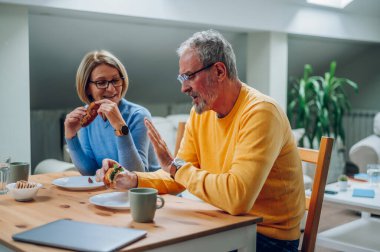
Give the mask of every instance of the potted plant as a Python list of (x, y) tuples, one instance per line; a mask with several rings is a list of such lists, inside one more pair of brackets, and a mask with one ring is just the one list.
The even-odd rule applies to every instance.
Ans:
[(348, 187), (348, 177), (345, 175), (343, 174), (338, 177), (338, 182), (339, 190), (342, 191), (346, 191)]
[(293, 128), (304, 128), (305, 131), (299, 142), (299, 146), (304, 146), (305, 142), (304, 140), (307, 139), (307, 144), (312, 148), (316, 147), (320, 139), (323, 135), (332, 136), (337, 140), (339, 137), (344, 145), (345, 135), (342, 120), (344, 113), (350, 109), (350, 103), (348, 97), (346, 96), (344, 86), (352, 87), (356, 93), (358, 90), (358, 85), (354, 82), (346, 78), (336, 77), (335, 75), (337, 63), (332, 60), (329, 71), (322, 76), (312, 76), (313, 71), (311, 65), (307, 64), (304, 67), (304, 72), (302, 77), (291, 82), (288, 91), (288, 107), (287, 109), (288, 117)]

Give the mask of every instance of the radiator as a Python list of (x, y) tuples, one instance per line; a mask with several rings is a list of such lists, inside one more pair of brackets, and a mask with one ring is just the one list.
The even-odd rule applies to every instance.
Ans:
[(345, 146), (346, 144), (346, 160), (348, 160), (348, 153), (350, 148), (356, 143), (360, 140), (368, 136), (373, 134), (373, 126), (374, 116), (380, 111), (366, 110), (352, 110), (343, 117), (343, 126), (345, 131), (346, 137)]

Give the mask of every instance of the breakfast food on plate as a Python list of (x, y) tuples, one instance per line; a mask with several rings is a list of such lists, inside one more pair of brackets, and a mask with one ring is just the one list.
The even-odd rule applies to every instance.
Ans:
[(33, 188), (37, 186), (37, 184), (36, 183), (30, 182), (23, 180), (19, 180), (21, 181), (17, 181), (16, 184), (16, 189), (18, 189)]
[(112, 183), (113, 183), (115, 178), (117, 174), (125, 170), (124, 169), (124, 168), (115, 164), (114, 167), (108, 169), (105, 174), (103, 180), (104, 184), (108, 187), (111, 187)]
[(99, 109), (100, 105), (95, 103), (96, 102), (91, 102), (93, 103), (90, 103), (87, 109), (86, 113), (82, 118), (80, 122), (81, 126), (84, 127), (88, 126), (96, 117), (97, 115), (97, 110)]

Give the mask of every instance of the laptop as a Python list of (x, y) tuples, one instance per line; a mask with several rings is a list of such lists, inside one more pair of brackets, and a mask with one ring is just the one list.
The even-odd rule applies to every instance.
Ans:
[(141, 230), (97, 224), (96, 224), (65, 219), (60, 219), (31, 229), (20, 233), (15, 234), (12, 236), (13, 240), (41, 245), (61, 248), (78, 251), (113, 251), (132, 243), (146, 236), (147, 232), (145, 230)]

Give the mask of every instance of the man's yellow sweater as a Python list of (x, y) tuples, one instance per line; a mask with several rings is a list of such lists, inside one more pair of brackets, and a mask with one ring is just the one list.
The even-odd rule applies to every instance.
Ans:
[(233, 215), (248, 213), (264, 217), (264, 222), (258, 225), (258, 232), (269, 237), (284, 240), (296, 240), (300, 237), (299, 225), (304, 213), (305, 200), (303, 179), (300, 159), (287, 117), (281, 109), (271, 98), (244, 84), (241, 89), (239, 96), (231, 112), (225, 118), (218, 118), (215, 112), (209, 110), (198, 116), (192, 109), (178, 156), (187, 162), (175, 175), (175, 181), (165, 172), (161, 170), (153, 173), (138, 173), (138, 187), (153, 187), (158, 189), (160, 193), (178, 193), (185, 189), (201, 199)]

